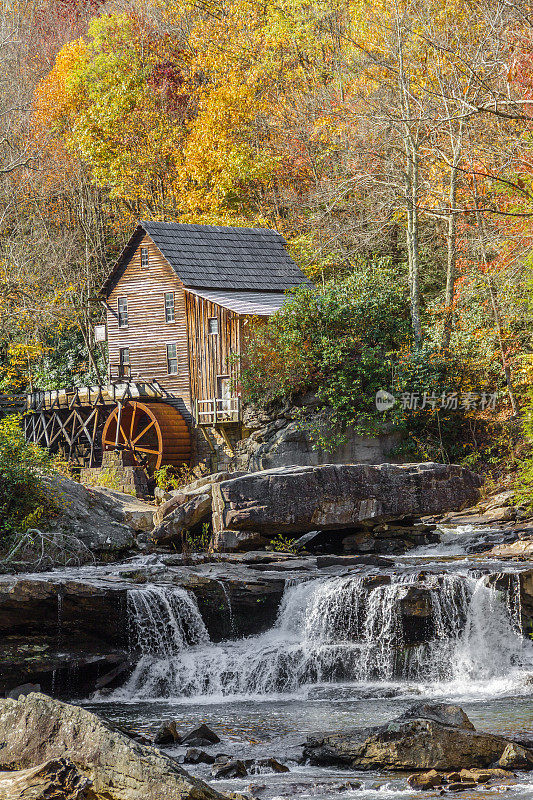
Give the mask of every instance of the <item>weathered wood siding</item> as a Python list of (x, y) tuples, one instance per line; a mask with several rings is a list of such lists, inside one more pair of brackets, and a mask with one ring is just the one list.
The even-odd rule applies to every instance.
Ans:
[[(149, 237), (145, 236), (139, 243), (118, 283), (108, 297), (107, 326), (110, 370), (112, 375), (117, 375), (119, 360), (119, 349), (125, 347), (130, 349), (131, 376), (133, 380), (150, 380), (154, 378), (171, 394), (181, 398), (190, 411), (191, 403), (189, 362), (184, 285)], [(166, 345), (177, 344), (178, 364), (178, 375), (168, 375)], [(128, 328), (119, 328), (118, 321), (117, 304), (119, 297), (126, 297), (128, 304)], [(165, 292), (175, 292), (175, 321), (167, 323), (165, 317)], [(148, 247), (149, 265), (148, 269), (141, 267), (141, 247)]]
[[(186, 309), (190, 354), (191, 390), (194, 399), (210, 399), (218, 397), (217, 377), (230, 376), (233, 384), (237, 384), (238, 372), (236, 364), (232, 362), (231, 356), (240, 354), (243, 319), (233, 312), (186, 291)], [(218, 334), (209, 334), (209, 318), (216, 318), (218, 322)]]

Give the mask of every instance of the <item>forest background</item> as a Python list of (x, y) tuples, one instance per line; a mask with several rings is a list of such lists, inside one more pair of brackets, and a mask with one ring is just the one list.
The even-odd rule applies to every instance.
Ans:
[[(274, 403), (297, 393), (316, 391), (332, 424), (315, 434), (330, 441), (348, 425), (367, 433), (391, 424), (404, 428), (409, 456), (460, 461), (499, 472), (517, 462), (529, 464), (523, 431), (529, 424), (533, 331), (533, 9), (530, 3), (493, 0), (340, 0), (278, 0), (133, 0), (2, 0), (0, 32), (0, 394), (100, 381), (105, 372), (105, 353), (93, 339), (93, 327), (103, 314), (94, 296), (138, 219), (276, 228), (286, 237), (292, 255), (318, 288), (303, 291), (253, 340), (244, 365), (243, 390), (255, 402)], [(426, 397), (423, 407), (377, 412), (373, 399), (379, 388)], [(456, 394), (459, 407), (446, 407), (437, 399)]]

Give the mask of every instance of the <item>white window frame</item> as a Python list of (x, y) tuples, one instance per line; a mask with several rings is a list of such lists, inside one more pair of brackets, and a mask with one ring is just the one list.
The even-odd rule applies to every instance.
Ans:
[[(167, 370), (168, 375), (179, 375), (179, 360), (177, 348), (177, 343), (167, 343), (166, 346)], [(175, 357), (171, 357), (169, 353), (169, 348), (175, 347)], [(176, 365), (176, 371), (171, 371), (171, 362), (175, 361)]]
[[(166, 323), (173, 323), (176, 321), (175, 314), (175, 292), (171, 291), (172, 292), (165, 292), (164, 296), (164, 300), (165, 318)], [(171, 308), (167, 303), (167, 298), (172, 297), (172, 303)], [(169, 319), (169, 312), (171, 310), (172, 317), (173, 318)]]
[[(131, 352), (129, 347), (120, 347), (119, 350), (119, 378), (131, 378)], [(127, 362), (123, 358), (123, 354), (127, 352)]]
[(150, 263), (149, 254), (149, 248), (141, 245), (140, 252), (140, 263), (142, 269), (149, 269), (149, 261)]
[[(211, 317), (209, 318), (208, 319), (208, 334), (213, 336), (219, 334), (219, 322), (218, 317)], [(216, 330), (212, 330), (212, 327), (216, 328), (214, 329)], [(211, 324), (214, 323), (214, 325)]]
[[(118, 327), (122, 329), (130, 327), (129, 326), (128, 300), (127, 296), (122, 296), (117, 298), (117, 313)], [(120, 305), (123, 300), (125, 305), (125, 310), (121, 311)], [(125, 324), (121, 322), (121, 315), (125, 317)]]

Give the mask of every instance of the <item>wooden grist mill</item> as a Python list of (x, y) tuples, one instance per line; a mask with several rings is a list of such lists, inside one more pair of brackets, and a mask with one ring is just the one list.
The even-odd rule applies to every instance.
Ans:
[(105, 323), (95, 328), (95, 339), (107, 343), (108, 363), (107, 385), (34, 392), (27, 397), (25, 428), (27, 439), (62, 453), (73, 465), (98, 468), (106, 451), (120, 451), (128, 465), (143, 467), (149, 475), (164, 465), (218, 468), (231, 456), (233, 446), (242, 436), (242, 413), (239, 378), (239, 360), (251, 328), (263, 323), (285, 303), (287, 290), (309, 282), (287, 252), (284, 238), (274, 230), (206, 226), (144, 221), (138, 225), (97, 296), (105, 311)]

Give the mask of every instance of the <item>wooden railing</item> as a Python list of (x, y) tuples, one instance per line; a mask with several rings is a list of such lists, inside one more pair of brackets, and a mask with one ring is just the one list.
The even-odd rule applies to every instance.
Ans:
[(241, 397), (232, 397), (230, 398), (214, 398), (195, 401), (195, 417), (198, 425), (211, 425), (223, 423), (229, 423), (240, 422), (242, 417)]
[(82, 406), (112, 405), (118, 402), (124, 402), (128, 400), (155, 399), (163, 397), (164, 393), (157, 382), (134, 382), (126, 380), (121, 380), (102, 386), (93, 386), (77, 387), (54, 390), (36, 390), (26, 396), (26, 408), (27, 412), (43, 411), (48, 409), (71, 408)]

